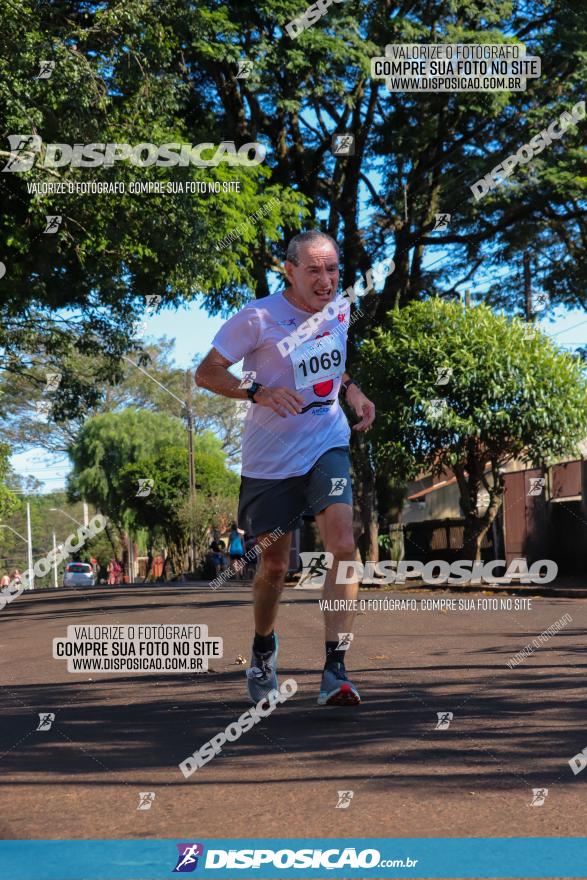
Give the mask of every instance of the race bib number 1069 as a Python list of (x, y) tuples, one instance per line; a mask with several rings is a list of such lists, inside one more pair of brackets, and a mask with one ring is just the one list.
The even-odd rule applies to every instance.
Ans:
[(294, 370), (296, 389), (300, 390), (340, 376), (344, 373), (344, 362), (342, 346), (336, 338), (327, 335), (316, 339), (307, 341), (292, 352), (290, 356)]

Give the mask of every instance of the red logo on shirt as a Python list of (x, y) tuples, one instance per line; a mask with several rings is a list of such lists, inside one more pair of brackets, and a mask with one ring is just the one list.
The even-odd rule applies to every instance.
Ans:
[(345, 314), (341, 311), (339, 311), (337, 318), (340, 323), (345, 323), (346, 319), (346, 318)]
[[(317, 397), (326, 397), (332, 392), (334, 385), (333, 380), (327, 380), (317, 384), (313, 386), (313, 390)], [(325, 331), (324, 333), (320, 334), (315, 337), (317, 339), (323, 336), (331, 335), (329, 331)]]

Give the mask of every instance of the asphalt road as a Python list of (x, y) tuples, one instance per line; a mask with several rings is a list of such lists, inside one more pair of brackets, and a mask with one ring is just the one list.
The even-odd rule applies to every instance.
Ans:
[[(316, 704), (323, 650), (322, 615), (318, 605), (319, 590), (286, 589), (278, 622), (281, 678), (295, 678), (299, 688), (294, 696), (186, 781), (177, 764), (248, 709), (243, 666), (234, 663), (239, 654), (249, 659), (251, 631), (250, 587), (231, 587), (212, 594), (206, 587), (152, 586), (22, 595), (0, 613), (0, 765), (1, 777), (0, 838), (39, 838), (402, 837), (584, 836), (584, 796), (587, 772), (574, 775), (567, 761), (587, 746), (585, 727), (585, 600), (536, 597), (526, 610), (416, 611), (369, 610), (358, 616), (347, 666), (364, 699), (357, 709), (320, 708)], [(204, 674), (67, 673), (65, 661), (52, 658), (52, 638), (65, 635), (67, 625), (124, 624), (207, 624), (210, 636), (224, 637), (224, 655)], [(507, 661), (565, 613), (573, 620), (516, 668), (508, 668)], [(364, 591), (361, 598), (456, 599), (458, 594), (434, 591), (386, 594)], [(56, 713), (51, 730), (37, 731), (39, 713)], [(150, 810), (137, 810), (140, 792), (155, 792)], [(534, 788), (550, 790), (542, 806), (531, 806)], [(438, 712), (454, 713), (448, 729), (436, 729)], [(348, 808), (337, 808), (338, 791), (353, 791)], [(467, 600), (501, 599), (481, 594), (467, 594)]]

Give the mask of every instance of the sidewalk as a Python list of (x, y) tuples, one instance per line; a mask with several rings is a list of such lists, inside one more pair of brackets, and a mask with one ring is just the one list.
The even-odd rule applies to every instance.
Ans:
[[(457, 594), (488, 592), (508, 594), (528, 594), (537, 596), (582, 599), (587, 599), (587, 572), (584, 576), (562, 576), (544, 585), (528, 583), (503, 584), (495, 582), (459, 586), (445, 583), (435, 584), (428, 584), (419, 579), (407, 579), (406, 584), (359, 584), (361, 590), (380, 592), (405, 592), (426, 590), (447, 592)], [(163, 584), (153, 584), (154, 587), (209, 587), (210, 582), (202, 580), (191, 580), (180, 583), (170, 581)], [(319, 591), (323, 587), (297, 586), (301, 573), (286, 576), (286, 586), (301, 591)], [(211, 592), (221, 593), (227, 588), (252, 587), (252, 580), (238, 581), (228, 579), (222, 586), (214, 590), (210, 588)], [(149, 586), (141, 583), (127, 586)]]
[[(467, 593), (477, 593), (484, 592), (508, 594), (528, 594), (537, 596), (567, 598), (587, 599), (587, 575), (563, 576), (543, 585), (525, 582), (506, 584), (495, 582), (458, 585), (445, 583), (434, 584), (426, 583), (420, 578), (408, 578), (404, 584), (360, 584), (360, 589), (365, 591), (386, 592), (405, 592), (425, 590), (447, 592), (459, 595)], [(287, 585), (298, 589), (297, 584), (301, 575), (297, 574), (286, 581)], [(321, 587), (303, 586), (299, 590), (321, 590)]]
[[(544, 585), (527, 583), (511, 584), (507, 585), (494, 582), (459, 586), (445, 583), (435, 584), (428, 584), (419, 579), (408, 579), (405, 584), (377, 584), (360, 585), (360, 589), (365, 591), (384, 592), (434, 591), (447, 592), (459, 595), (468, 593), (527, 594), (535, 596), (582, 599), (587, 599), (587, 574), (583, 577), (578, 575), (557, 577), (554, 581)], [(113, 586), (99, 585), (91, 589), (109, 591), (122, 588), (143, 588), (155, 590), (161, 589), (208, 588), (213, 593), (222, 594), (227, 588), (252, 588), (252, 580), (228, 580), (216, 590), (210, 587), (210, 580), (186, 580), (181, 582), (173, 581), (146, 584), (141, 581)], [(88, 588), (59, 586), (58, 588), (43, 588), (24, 592), (28, 595), (74, 593), (82, 593)], [(298, 587), (300, 572), (286, 578), (286, 586), (301, 591), (320, 591), (321, 587), (306, 586)]]
[(391, 584), (379, 586), (361, 585), (362, 590), (391, 591), (429, 590), (449, 592), (457, 594), (486, 592), (509, 594), (528, 594), (549, 597), (587, 599), (587, 573), (584, 577), (578, 576), (570, 576), (558, 577), (554, 580), (544, 585), (521, 582), (521, 583), (504, 584), (495, 582), (459, 586), (445, 583), (437, 584), (428, 584), (419, 579), (411, 579), (404, 584)]

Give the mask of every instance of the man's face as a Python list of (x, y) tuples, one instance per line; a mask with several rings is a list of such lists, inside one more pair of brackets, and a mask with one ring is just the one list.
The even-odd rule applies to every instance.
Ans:
[(293, 292), (299, 300), (303, 301), (309, 308), (318, 311), (335, 298), (339, 282), (339, 266), (337, 253), (333, 245), (325, 239), (320, 239), (315, 242), (300, 246), (298, 266), (289, 261), (285, 262), (286, 273)]

